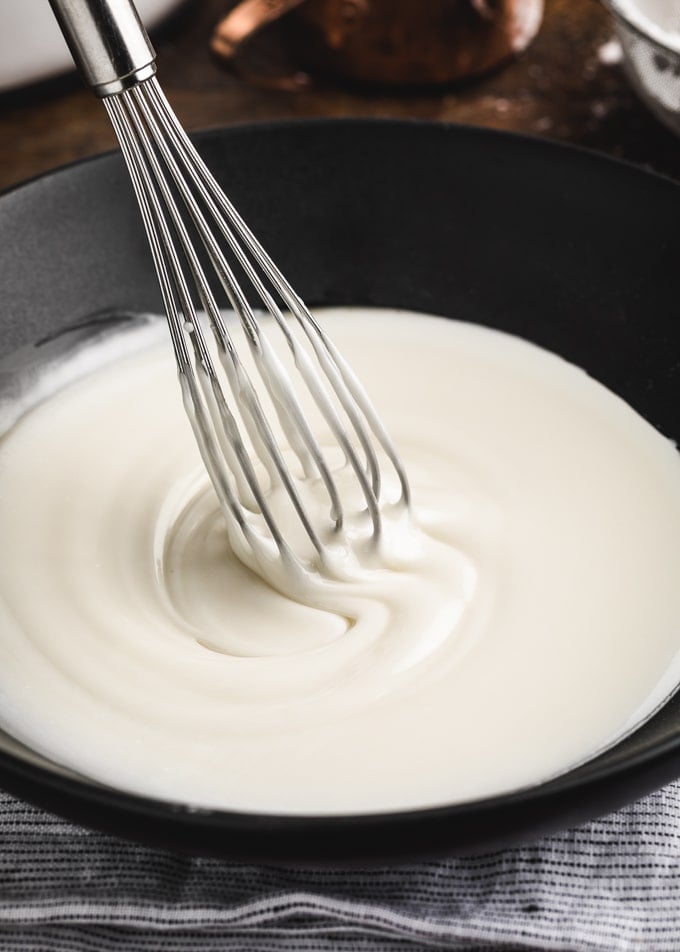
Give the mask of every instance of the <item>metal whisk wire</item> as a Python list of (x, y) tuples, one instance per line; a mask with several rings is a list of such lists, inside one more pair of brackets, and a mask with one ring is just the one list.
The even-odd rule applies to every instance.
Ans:
[[(300, 569), (300, 559), (280, 529), (267, 498), (267, 488), (281, 485), (318, 557), (319, 567), (332, 575), (328, 527), (314, 524), (300, 492), (300, 482), (291, 469), (214, 293), (215, 277), (246, 336), (254, 366), (286, 439), (306, 478), (320, 480), (328, 494), (329, 528), (339, 533), (345, 525), (346, 514), (337, 479), (312, 428), (290, 374), (263, 329), (263, 323), (236, 276), (228, 255), (240, 268), (267, 315), (282, 334), (298, 380), (309, 393), (355, 477), (368, 514), (371, 540), (378, 545), (382, 531), (383, 492), (380, 459), (388, 460), (396, 475), (400, 493), (389, 504), (408, 508), (411, 499), (405, 470), (379, 417), (354, 373), (224, 194), (179, 123), (154, 76), (153, 51), (147, 41), (146, 56), (128, 40), (132, 27), (120, 19), (122, 7), (135, 13), (130, 0), (83, 0), (91, 18), (85, 23), (71, 11), (74, 0), (50, 0), (91, 86), (100, 93), (121, 147), (141, 211), (165, 307), (185, 406), (203, 459), (231, 529), (237, 528), (256, 563), (277, 557), (290, 569)], [(108, 46), (104, 56), (83, 58), (83, 34), (98, 37), (109, 27), (112, 4), (116, 8), (117, 24), (126, 41), (122, 55), (126, 74)], [(193, 297), (207, 316), (218, 359), (216, 365)], [(268, 477), (268, 487), (263, 486), (245, 437)], [(205, 272), (194, 239), (214, 271), (213, 279)], [(218, 365), (229, 385), (231, 405), (221, 384)]]

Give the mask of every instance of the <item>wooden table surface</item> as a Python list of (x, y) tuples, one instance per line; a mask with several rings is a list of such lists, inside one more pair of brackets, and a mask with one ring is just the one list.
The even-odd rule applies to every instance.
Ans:
[[(619, 64), (609, 64), (601, 48), (614, 36), (610, 18), (596, 0), (547, 0), (545, 19), (539, 36), (524, 55), (497, 73), (465, 87), (397, 95), (392, 92), (350, 89), (327, 81), (297, 92), (258, 88), (229, 73), (212, 60), (207, 50), (211, 29), (230, 4), (225, 0), (189, 0), (178, 17), (164, 28), (157, 40), (159, 76), (183, 123), (190, 129), (242, 122), (293, 117), (343, 116), (386, 116), (458, 121), (530, 133), (598, 149), (680, 179), (680, 142), (649, 114), (631, 91)], [(114, 141), (102, 106), (74, 77), (42, 88), (0, 96), (0, 190), (50, 168), (113, 147)]]

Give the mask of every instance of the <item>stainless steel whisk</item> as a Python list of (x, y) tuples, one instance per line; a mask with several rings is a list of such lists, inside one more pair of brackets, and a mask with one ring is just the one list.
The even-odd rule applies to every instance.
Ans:
[[(344, 456), (343, 468), (354, 474), (367, 514), (370, 538), (376, 545), (381, 538), (384, 506), (380, 461), (388, 460), (396, 474), (399, 496), (388, 504), (409, 507), (409, 488), (405, 470), (386, 431), (358, 379), (302, 301), (248, 228), (203, 162), (168, 103), (156, 79), (155, 54), (131, 0), (49, 0), (85, 80), (104, 103), (118, 139), (134, 187), (158, 277), (175, 354), (184, 402), (206, 467), (228, 522), (231, 537), (240, 534), (240, 553), (261, 567), (277, 556), (287, 569), (301, 569), (301, 560), (273, 514), (266, 495), (273, 484), (282, 486), (317, 556), (318, 568), (332, 575), (335, 571), (328, 542), (344, 528), (346, 512), (336, 473), (315, 434), (300, 401), (300, 387), (307, 388)], [(226, 302), (240, 319), (256, 369), (290, 447), (300, 463), (305, 478), (322, 482), (328, 497), (328, 526), (316, 525), (300, 492), (301, 481), (293, 472), (240, 355), (215, 293), (215, 285), (226, 293)], [(285, 367), (264, 331), (260, 311), (270, 315), (269, 325), (283, 334), (294, 370)], [(254, 309), (235, 275), (232, 262), (238, 263), (263, 307)], [(216, 363), (197, 311), (204, 310), (216, 343)], [(211, 280), (203, 269), (197, 248), (202, 247), (214, 272)], [(253, 459), (258, 458), (267, 476), (260, 475)], [(220, 380), (225, 377), (232, 397), (230, 401)]]

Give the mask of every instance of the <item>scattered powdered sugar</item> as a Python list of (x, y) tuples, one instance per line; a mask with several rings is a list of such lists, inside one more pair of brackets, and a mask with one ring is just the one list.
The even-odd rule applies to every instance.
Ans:
[(611, 104), (603, 100), (595, 100), (591, 106), (591, 115), (597, 119), (603, 119), (611, 110)]
[(621, 62), (623, 54), (622, 48), (620, 43), (615, 37), (600, 46), (597, 51), (597, 55), (599, 62), (605, 65), (615, 65)]
[(535, 131), (540, 132), (546, 132), (552, 129), (554, 125), (554, 120), (549, 116), (544, 116), (538, 118), (534, 123), (534, 127)]

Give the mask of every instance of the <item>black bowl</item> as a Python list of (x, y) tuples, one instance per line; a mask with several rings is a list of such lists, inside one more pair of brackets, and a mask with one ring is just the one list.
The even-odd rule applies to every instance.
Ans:
[[(205, 133), (196, 140), (209, 165), (304, 298), (312, 305), (357, 304), (404, 307), (477, 322), (524, 336), (578, 364), (625, 399), (665, 435), (680, 442), (680, 269), (680, 189), (672, 182), (578, 150), (477, 129), (387, 121), (325, 121), (244, 127)], [(8, 790), (84, 824), (167, 848), (246, 861), (372, 862), (495, 848), (584, 821), (618, 807), (680, 775), (680, 696), (676, 696), (642, 729), (586, 765), (544, 785), (484, 801), (436, 809), (372, 816), (294, 818), (192, 809), (119, 792), (64, 773), (15, 746), (0, 752), (0, 781)], [(0, 202), (0, 271), (3, 289), (1, 355), (100, 311), (160, 311), (161, 305), (133, 198), (119, 156), (109, 155), (50, 174), (8, 194)]]

